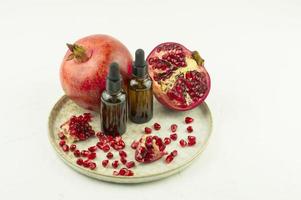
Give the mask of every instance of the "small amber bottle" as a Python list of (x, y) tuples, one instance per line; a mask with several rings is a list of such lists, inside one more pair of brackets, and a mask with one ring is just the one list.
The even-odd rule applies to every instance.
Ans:
[(122, 79), (120, 74), (119, 67), (117, 63), (112, 63), (110, 66), (109, 73), (106, 80), (106, 90), (102, 93), (101, 97), (100, 116), (101, 128), (105, 135), (109, 135), (116, 136), (121, 135), (126, 132), (127, 114), (127, 106), (126, 95), (122, 89)]
[(152, 81), (148, 74), (147, 66), (144, 55), (144, 51), (142, 49), (138, 49), (135, 53), (135, 60), (133, 66), (133, 72), (132, 77), (129, 83), (128, 92), (128, 100), (129, 116), (130, 120), (136, 123), (144, 123), (149, 121), (153, 116), (153, 98)]

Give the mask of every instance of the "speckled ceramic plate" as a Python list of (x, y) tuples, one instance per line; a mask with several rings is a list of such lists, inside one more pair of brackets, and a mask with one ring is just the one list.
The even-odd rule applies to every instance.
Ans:
[[(170, 135), (170, 125), (174, 123), (178, 124), (178, 139), (167, 146), (166, 150), (170, 152), (176, 148), (178, 151), (178, 155), (170, 164), (166, 164), (163, 158), (155, 162), (148, 164), (141, 164), (136, 162), (136, 167), (132, 168), (135, 175), (130, 177), (113, 176), (114, 169), (111, 166), (107, 168), (102, 167), (101, 162), (105, 157), (106, 154), (99, 150), (97, 152), (97, 157), (95, 160), (97, 167), (94, 171), (77, 165), (76, 160), (72, 152), (64, 153), (58, 144), (59, 140), (57, 133), (59, 132), (61, 124), (65, 122), (73, 115), (78, 115), (88, 111), (83, 109), (75, 104), (68, 97), (63, 96), (54, 106), (49, 117), (49, 139), (53, 147), (63, 161), (73, 169), (87, 176), (101, 180), (118, 183), (136, 183), (153, 181), (167, 177), (179, 172), (193, 162), (202, 152), (205, 148), (211, 135), (212, 127), (212, 120), (210, 111), (206, 103), (190, 111), (180, 112), (172, 111), (165, 108), (155, 100), (154, 103), (154, 117), (150, 122), (143, 124), (135, 124), (129, 121), (127, 127), (127, 132), (122, 136), (126, 144), (125, 150), (128, 154), (127, 161), (134, 160), (134, 151), (130, 147), (131, 142), (140, 138), (144, 133), (144, 127), (149, 126), (151, 128), (155, 121), (161, 124), (161, 131), (153, 131), (152, 134), (157, 135), (163, 138)], [(197, 144), (191, 147), (182, 148), (179, 144), (180, 139), (187, 139), (187, 135), (193, 135), (197, 137)], [(91, 146), (96, 144), (98, 139), (95, 136), (85, 141), (77, 143), (78, 149), (86, 149)], [(188, 134), (186, 130), (187, 124), (185, 124), (184, 119), (187, 115), (195, 119), (192, 125), (194, 130), (193, 133)], [(92, 113), (94, 117), (93, 120), (92, 125), (95, 131), (100, 131), (100, 124), (99, 115), (96, 113)], [(120, 158), (117, 151), (113, 150), (114, 157), (112, 160)], [(118, 170), (123, 166), (120, 163)]]

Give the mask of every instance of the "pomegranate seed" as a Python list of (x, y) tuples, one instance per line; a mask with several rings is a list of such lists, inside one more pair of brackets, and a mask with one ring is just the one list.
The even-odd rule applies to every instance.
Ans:
[(131, 145), (132, 150), (133, 149), (136, 149), (138, 147), (139, 143), (138, 141), (133, 141)]
[(135, 162), (133, 161), (129, 161), (131, 162), (127, 162), (126, 165), (127, 168), (131, 168), (135, 166)]
[(87, 149), (91, 152), (95, 152), (97, 150), (97, 146), (92, 146)]
[(145, 127), (145, 132), (146, 134), (150, 134), (152, 131), (152, 129), (148, 127)]
[(185, 119), (185, 123), (188, 124), (193, 122), (194, 120), (194, 119), (190, 117), (186, 117)]
[(120, 170), (118, 174), (119, 175), (124, 176), (125, 175), (127, 170), (124, 168), (120, 169)]
[(70, 151), (72, 151), (72, 152), (76, 150), (76, 146), (77, 145), (74, 144), (70, 145)]
[(188, 141), (188, 146), (192, 146), (196, 144), (196, 141)]
[(154, 125), (153, 125), (155, 130), (160, 130), (161, 129), (161, 125), (158, 123), (154, 123)]
[(65, 140), (61, 140), (59, 143), (59, 144), (62, 148), (66, 143)]
[(110, 146), (108, 145), (106, 145), (102, 147), (102, 149), (104, 152), (108, 152), (110, 150)]
[(110, 160), (103, 160), (102, 162), (102, 166), (105, 167), (108, 165), (109, 161)]
[(80, 150), (75, 150), (74, 152), (74, 156), (77, 157), (79, 157), (81, 154)]
[(176, 132), (177, 128), (177, 125), (176, 124), (172, 124), (171, 126), (171, 130), (172, 132)]
[(164, 139), (164, 144), (167, 145), (171, 143), (171, 139), (167, 137), (165, 138)]
[(121, 157), (127, 157), (127, 153), (124, 151), (119, 151), (120, 158)]
[(170, 163), (174, 158), (171, 154), (167, 156), (165, 160), (167, 162), (165, 163)]
[(183, 147), (187, 146), (187, 142), (183, 139), (181, 139), (179, 143), (180, 143), (181, 147)]
[(117, 160), (116, 160), (112, 162), (112, 167), (116, 169), (119, 165), (119, 161)]
[(90, 164), (89, 160), (85, 160), (84, 162), (83, 160), (83, 166), (86, 168), (88, 168)]
[(89, 167), (92, 171), (93, 170), (96, 168), (96, 163), (92, 162), (90, 164), (89, 162)]
[(188, 126), (187, 129), (188, 133), (194, 132), (193, 131), (193, 130), (192, 126)]
[(65, 136), (63, 132), (59, 132), (58, 135), (58, 136), (61, 140), (65, 139)]
[(65, 145), (62, 146), (63, 151), (65, 152), (69, 151), (69, 146), (65, 144)]
[(113, 157), (113, 153), (109, 152), (108, 152), (106, 156), (108, 159), (114, 158)]
[(81, 156), (86, 157), (90, 154), (90, 152), (86, 150), (82, 150), (81, 152)]
[(177, 150), (173, 150), (171, 153), (172, 156), (174, 157), (178, 155), (178, 151)]
[(178, 134), (174, 133), (170, 135), (170, 138), (175, 141), (176, 139), (177, 141), (177, 135)]
[(194, 136), (188, 136), (188, 141), (196, 141), (196, 137)]
[(96, 153), (94, 151), (92, 154), (91, 152), (88, 156), (88, 159), (92, 160), (96, 158)]
[(83, 161), (80, 157), (79, 160), (78, 158), (76, 162), (78, 165), (82, 165), (83, 163)]
[(121, 157), (120, 159), (121, 163), (125, 165), (127, 162), (127, 161), (125, 157)]

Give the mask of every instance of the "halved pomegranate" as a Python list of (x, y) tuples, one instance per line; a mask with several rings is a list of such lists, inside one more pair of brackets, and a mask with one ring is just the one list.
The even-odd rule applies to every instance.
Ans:
[(189, 110), (201, 104), (206, 98), (210, 90), (210, 77), (204, 66), (204, 60), (202, 59), (197, 51), (191, 51), (182, 45), (177, 43), (170, 42), (166, 43), (163, 43), (154, 48), (147, 58), (147, 62), (149, 67), (149, 74), (153, 80), (153, 91), (158, 101), (169, 108), (176, 110)]
[(150, 163), (155, 161), (159, 159), (164, 155), (165, 155), (165, 147), (166, 147), (161, 138), (157, 136), (145, 135), (139, 141), (138, 147), (136, 148), (135, 155), (135, 159), (139, 162), (146, 163)]

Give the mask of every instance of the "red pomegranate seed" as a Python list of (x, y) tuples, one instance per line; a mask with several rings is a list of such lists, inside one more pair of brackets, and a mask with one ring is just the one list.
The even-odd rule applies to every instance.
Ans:
[(187, 142), (183, 139), (181, 139), (180, 142), (179, 142), (181, 147), (183, 147), (187, 146)]
[(106, 156), (108, 159), (114, 158), (113, 157), (113, 153), (109, 152), (108, 152)]
[(171, 154), (167, 156), (165, 160), (167, 162), (165, 163), (170, 163), (174, 158)]
[(196, 141), (188, 141), (188, 146), (192, 146), (196, 144)]
[(105, 167), (108, 165), (109, 161), (110, 160), (103, 160), (102, 162), (102, 166)]
[(154, 127), (155, 130), (160, 130), (161, 129), (161, 125), (158, 123), (154, 123), (153, 127)]
[(87, 149), (91, 152), (95, 152), (97, 150), (97, 146), (92, 146)]
[(167, 137), (165, 138), (164, 139), (164, 144), (167, 145), (171, 143), (171, 139)]
[(194, 119), (190, 117), (186, 117), (185, 119), (185, 123), (188, 124), (193, 122), (194, 120)]
[(127, 168), (131, 168), (135, 166), (135, 162), (133, 161), (129, 161), (131, 162), (127, 162), (126, 165)]
[(132, 150), (133, 149), (136, 149), (138, 147), (139, 143), (138, 141), (133, 141), (131, 145)]
[(88, 168), (90, 164), (90, 161), (89, 160), (85, 160), (84, 162), (83, 160), (83, 166), (86, 168)]
[(66, 143), (65, 140), (61, 140), (59, 143), (59, 144), (62, 148)]
[(127, 161), (125, 157), (121, 157), (120, 159), (121, 163), (125, 165), (127, 162)]
[(122, 150), (123, 151), (119, 151), (120, 158), (121, 157), (127, 157), (127, 153), (126, 152)]
[(78, 165), (82, 165), (83, 163), (83, 159), (79, 158), (79, 160), (78, 158), (76, 162)]
[(86, 157), (91, 153), (87, 150), (82, 150), (81, 152), (81, 156)]
[(174, 133), (170, 135), (170, 138), (175, 141), (176, 139), (177, 141), (177, 135), (178, 134)]
[(88, 155), (88, 159), (92, 160), (96, 158), (96, 154), (97, 153), (93, 152)]
[(146, 134), (150, 134), (152, 131), (152, 129), (148, 127), (145, 127), (145, 132)]
[(62, 146), (63, 151), (65, 152), (69, 151), (69, 146), (65, 144), (65, 145)]
[(125, 169), (127, 168), (124, 168), (120, 169), (120, 170), (118, 174), (119, 175), (124, 176), (125, 175), (127, 170)]
[(58, 135), (58, 136), (61, 140), (65, 139), (65, 136), (63, 132), (59, 132)]
[(119, 165), (119, 161), (117, 160), (116, 160), (112, 162), (112, 167), (116, 169)]
[(174, 157), (178, 155), (178, 151), (177, 150), (173, 150), (171, 153), (172, 156)]
[(75, 150), (74, 152), (74, 156), (77, 157), (79, 157), (81, 154), (80, 150)]
[(96, 168), (96, 163), (92, 162), (90, 164), (89, 162), (89, 167), (92, 171), (93, 170)]
[(110, 146), (108, 145), (106, 145), (102, 147), (102, 149), (104, 152), (108, 152), (110, 150)]
[(188, 126), (187, 129), (188, 133), (194, 132), (193, 131), (193, 130), (192, 126)]
[(187, 139), (188, 137), (188, 141), (196, 141), (196, 137), (194, 136), (188, 136)]
[(70, 151), (72, 151), (72, 152), (76, 150), (76, 146), (77, 145), (74, 144), (70, 145)]
[(177, 128), (177, 125), (176, 124), (172, 124), (170, 128), (172, 132), (176, 132)]

